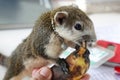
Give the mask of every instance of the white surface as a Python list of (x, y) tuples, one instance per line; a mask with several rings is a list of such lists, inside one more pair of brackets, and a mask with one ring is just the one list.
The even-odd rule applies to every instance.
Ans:
[(1, 52), (7, 55), (8, 56), (9, 56), (11, 52), (15, 49), (18, 44), (22, 42), (22, 40), (23, 40), (28, 36), (31, 31), (31, 29), (20, 29), (18, 30), (1, 30), (0, 33), (0, 52)]
[[(96, 32), (97, 34), (97, 39), (102, 39), (116, 42), (120, 43), (120, 14), (113, 13), (109, 14), (105, 13), (107, 14), (95, 14), (90, 16), (94, 23)], [(0, 31), (0, 52), (4, 53), (5, 55), (9, 56), (10, 54), (23, 39), (31, 32), (31, 29), (21, 29), (19, 30), (4, 30)], [(91, 69), (87, 72), (91, 75), (91, 80), (115, 80), (113, 70), (113, 68), (102, 66), (100, 68), (96, 69)], [(3, 77), (5, 73), (6, 69), (1, 66), (0, 67), (0, 80), (2, 80)]]
[(89, 69), (88, 72), (89, 73), (91, 77), (90, 80), (116, 80), (115, 77), (114, 73), (114, 69), (111, 67), (105, 66), (101, 66), (101, 67), (94, 69)]
[(111, 41), (120, 43), (120, 13), (106, 13), (102, 14), (94, 14), (89, 17), (93, 20), (93, 22), (95, 27), (96, 35), (97, 33), (97, 37), (98, 41), (100, 39)]

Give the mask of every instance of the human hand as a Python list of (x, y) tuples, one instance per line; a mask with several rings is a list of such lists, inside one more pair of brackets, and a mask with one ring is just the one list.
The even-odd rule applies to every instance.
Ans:
[[(35, 80), (51, 80), (52, 74), (51, 70), (49, 70), (51, 69), (47, 67), (43, 67), (39, 69), (34, 69), (32, 73), (32, 78)], [(89, 74), (85, 74), (81, 79), (82, 80), (89, 80), (90, 79), (90, 75)]]

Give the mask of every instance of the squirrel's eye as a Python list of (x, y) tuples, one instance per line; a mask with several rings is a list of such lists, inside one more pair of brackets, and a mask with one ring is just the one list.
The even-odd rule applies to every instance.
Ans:
[(81, 24), (78, 23), (73, 27), (77, 30), (83, 30)]

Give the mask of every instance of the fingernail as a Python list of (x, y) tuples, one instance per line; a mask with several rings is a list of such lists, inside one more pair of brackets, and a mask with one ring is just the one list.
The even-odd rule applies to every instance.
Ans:
[(49, 79), (50, 79), (51, 75), (51, 74), (50, 70), (46, 67), (44, 67), (40, 69), (40, 75), (41, 75), (46, 78)]

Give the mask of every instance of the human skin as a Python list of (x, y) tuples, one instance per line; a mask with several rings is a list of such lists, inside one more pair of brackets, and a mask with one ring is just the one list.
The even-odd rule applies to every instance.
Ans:
[[(51, 70), (49, 70), (51, 69), (47, 67), (43, 67), (39, 69), (34, 69), (32, 73), (32, 78), (35, 80), (51, 80), (52, 74)], [(81, 80), (89, 80), (90, 79), (90, 75), (89, 74), (85, 74), (82, 78)]]

